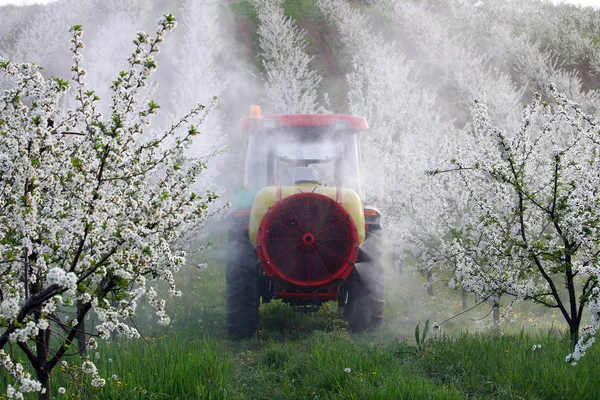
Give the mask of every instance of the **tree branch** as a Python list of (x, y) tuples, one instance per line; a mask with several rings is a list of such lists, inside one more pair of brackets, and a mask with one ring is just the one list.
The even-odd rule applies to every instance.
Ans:
[[(533, 252), (528, 243), (528, 239), (526, 233), (526, 224), (524, 218), (525, 209), (524, 202), (524, 196), (523, 191), (520, 185), (518, 185), (517, 193), (518, 197), (519, 222), (522, 239), (537, 268), (550, 287), (553, 296), (556, 301), (558, 307), (561, 311), (568, 323), (570, 323), (570, 317), (560, 298), (559, 294), (551, 277), (545, 271), (538, 256)], [(516, 184), (519, 179), (519, 175), (515, 168), (511, 157), (508, 158), (511, 170)], [(501, 143), (507, 153), (509, 150), (506, 145), (503, 138), (500, 136)]]
[(45, 289), (29, 298), (22, 307), (16, 318), (16, 323), (12, 322), (7, 328), (4, 333), (0, 338), (0, 349), (2, 349), (9, 339), (10, 334), (14, 333), (17, 328), (15, 324), (21, 324), (30, 313), (48, 299), (56, 295), (59, 287), (56, 283), (49, 286)]
[(17, 344), (19, 347), (25, 354), (29, 360), (36, 369), (39, 368), (40, 364), (38, 359), (37, 358), (33, 353), (26, 342), (17, 341)]

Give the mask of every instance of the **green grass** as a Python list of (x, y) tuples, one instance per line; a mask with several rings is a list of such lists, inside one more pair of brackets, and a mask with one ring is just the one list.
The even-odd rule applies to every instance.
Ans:
[[(203, 271), (190, 267), (180, 278), (185, 297), (170, 300), (170, 313), (174, 320), (170, 327), (141, 326), (148, 316), (140, 316), (138, 325), (145, 339), (134, 341), (115, 340), (102, 344), (96, 362), (107, 384), (102, 390), (79, 384), (68, 374), (82, 361), (73, 356), (68, 370), (54, 372), (54, 393), (60, 385), (67, 389), (66, 399), (81, 396), (90, 399), (406, 399), (528, 399), (595, 398), (600, 385), (597, 380), (598, 351), (594, 348), (575, 368), (563, 361), (570, 348), (561, 337), (554, 334), (521, 330), (511, 334), (465, 333), (463, 323), (457, 322), (455, 327), (429, 337), (421, 351), (417, 351), (414, 341), (414, 329), (417, 321), (442, 316), (442, 308), (458, 302), (454, 293), (438, 290), (436, 299), (429, 299), (418, 286), (410, 282), (401, 285), (400, 281), (416, 278), (410, 274), (391, 280), (385, 326), (379, 331), (360, 334), (349, 334), (344, 322), (338, 318), (335, 304), (328, 304), (315, 314), (297, 313), (279, 300), (261, 306), (261, 329), (253, 338), (237, 341), (227, 338), (224, 326), (224, 274), (222, 262), (209, 253), (204, 256), (210, 267)], [(540, 349), (532, 350), (534, 344), (542, 344)]]
[(308, 18), (322, 18), (322, 14), (319, 9), (315, 4), (315, 0), (286, 0), (283, 4), (284, 12), (286, 16), (289, 16), (298, 21)]
[[(574, 367), (564, 361), (570, 347), (555, 329), (548, 331), (546, 321), (553, 319), (529, 306), (515, 312), (524, 313), (522, 326), (529, 324), (527, 329), (503, 326), (504, 335), (493, 335), (484, 327), (490, 321), (476, 323), (468, 319), (488, 312), (483, 310), (454, 319), (437, 331), (432, 330), (421, 351), (415, 347), (414, 330), (419, 320), (439, 321), (460, 310), (460, 296), (438, 284), (435, 298), (429, 298), (418, 284), (419, 276), (408, 273), (388, 278), (388, 296), (385, 326), (376, 332), (349, 334), (345, 322), (338, 318), (335, 303), (326, 304), (317, 314), (298, 313), (278, 300), (261, 307), (261, 329), (253, 338), (235, 341), (227, 337), (224, 324), (224, 271), (219, 246), (202, 257), (210, 266), (202, 271), (190, 265), (178, 278), (184, 297), (169, 299), (168, 308), (174, 323), (167, 327), (158, 327), (147, 322), (152, 315), (142, 312), (135, 320), (143, 339), (130, 341), (118, 339), (100, 343), (98, 360), (93, 350), (89, 353), (107, 382), (102, 390), (85, 384), (86, 377), (71, 375), (79, 370), (82, 360), (74, 356), (67, 359), (69, 367), (53, 370), (53, 398), (112, 399), (457, 399), (593, 399), (600, 388), (597, 378), (599, 352), (595, 347)], [(534, 318), (541, 329), (533, 329), (527, 318)], [(58, 396), (58, 387), (66, 387), (66, 395)], [(9, 379), (0, 371), (0, 386)], [(225, 240), (219, 236), (214, 242), (221, 243)]]
[[(118, 380), (113, 380), (101, 391), (88, 388), (84, 391), (88, 398), (107, 399), (139, 399), (148, 398), (193, 399), (409, 399), (519, 398), (528, 399), (594, 398), (598, 387), (596, 376), (598, 351), (594, 350), (574, 368), (563, 361), (569, 346), (552, 335), (538, 336), (531, 334), (496, 336), (462, 335), (458, 337), (428, 341), (421, 352), (403, 341), (379, 342), (376, 335), (366, 334), (349, 335), (345, 330), (328, 325), (330, 316), (323, 315), (319, 317), (312, 316), (313, 322), (321, 321), (321, 330), (309, 331), (306, 327), (297, 329), (298, 338), (279, 332), (266, 332), (248, 340), (232, 341), (227, 339), (173, 334), (144, 341), (111, 343), (104, 348), (98, 364), (106, 377), (116, 373)], [(75, 386), (66, 384), (70, 393), (82, 393)], [(542, 344), (540, 349), (532, 350), (533, 344)]]
[[(574, 367), (564, 361), (565, 354), (569, 353), (569, 344), (551, 335), (536, 335), (523, 333), (518, 335), (480, 337), (464, 334), (457, 338), (432, 342), (426, 350), (423, 359), (423, 372), (427, 375), (439, 380), (441, 384), (450, 384), (477, 398), (516, 398), (535, 399), (596, 398), (599, 385), (593, 374), (598, 367), (598, 351), (589, 354)], [(533, 345), (541, 345), (541, 348), (533, 349)]]
[(238, 381), (238, 388), (244, 388), (239, 394), (241, 398), (266, 399), (296, 399), (300, 398), (331, 399), (385, 399), (396, 398), (400, 395), (410, 398), (422, 394), (439, 398), (461, 398), (460, 392), (449, 387), (439, 385), (415, 373), (409, 365), (397, 357), (395, 351), (398, 346), (386, 347), (375, 347), (367, 342), (355, 341), (342, 331), (328, 332), (318, 331), (299, 341), (268, 341), (263, 343), (256, 354), (247, 353), (247, 362), (238, 363), (236, 377)]
[[(90, 398), (107, 399), (144, 399), (148, 398), (167, 399), (187, 399), (191, 398), (202, 399), (228, 399), (227, 387), (230, 386), (232, 366), (230, 357), (223, 351), (222, 345), (213, 339), (175, 334), (171, 334), (155, 338), (133, 342), (115, 341), (102, 346), (100, 359), (95, 360), (107, 382), (102, 390), (88, 386), (78, 387), (67, 372), (59, 374), (53, 385), (67, 388), (67, 393), (83, 395)], [(73, 370), (73, 366), (66, 369)]]

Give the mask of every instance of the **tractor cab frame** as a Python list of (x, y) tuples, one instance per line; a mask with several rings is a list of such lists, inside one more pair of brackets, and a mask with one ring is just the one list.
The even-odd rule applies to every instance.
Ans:
[(239, 126), (247, 133), (248, 140), (244, 176), (244, 187), (248, 189), (257, 189), (274, 185), (292, 185), (296, 183), (289, 178), (294, 175), (290, 170), (298, 167), (311, 168), (320, 184), (327, 186), (334, 186), (350, 188), (357, 192), (364, 199), (364, 187), (362, 179), (361, 158), (358, 133), (368, 128), (366, 120), (361, 117), (342, 115), (297, 114), (285, 114), (283, 115), (268, 115), (261, 118), (243, 118)]

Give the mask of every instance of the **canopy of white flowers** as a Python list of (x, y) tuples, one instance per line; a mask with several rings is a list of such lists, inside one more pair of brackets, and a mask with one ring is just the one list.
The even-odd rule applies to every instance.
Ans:
[[(201, 226), (211, 212), (210, 205), (218, 198), (214, 192), (195, 193), (190, 189), (205, 166), (202, 161), (190, 162), (184, 154), (211, 109), (200, 104), (164, 132), (150, 131), (151, 118), (161, 106), (149, 99), (153, 90), (146, 84), (157, 65), (155, 58), (166, 33), (175, 27), (176, 21), (170, 14), (160, 18), (155, 36), (139, 32), (127, 68), (112, 82), (109, 112), (104, 116), (97, 107), (98, 95), (86, 87), (81, 26), (71, 28), (73, 65), (71, 84), (59, 78), (44, 78), (37, 66), (0, 60), (0, 73), (9, 85), (0, 96), (0, 365), (15, 378), (15, 386), (8, 387), (8, 394), (17, 398), (27, 392), (36, 391), (49, 396), (50, 374), (79, 333), (106, 339), (112, 334), (136, 337), (140, 334), (128, 322), (143, 297), (154, 307), (159, 324), (169, 324), (169, 318), (165, 311), (165, 295), (179, 296), (173, 276), (185, 262), (185, 253), (171, 249), (181, 229)], [(11, 355), (13, 346), (19, 346), (38, 375), (33, 379)], [(86, 360), (81, 370), (92, 376), (91, 383), (101, 387), (104, 383), (92, 361)], [(96, 326), (84, 327), (84, 318), (88, 312), (95, 314)], [(169, 293), (160, 293), (156, 284), (166, 281)]]

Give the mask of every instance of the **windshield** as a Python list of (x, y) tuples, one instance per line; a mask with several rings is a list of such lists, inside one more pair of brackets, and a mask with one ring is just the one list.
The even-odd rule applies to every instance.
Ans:
[(354, 189), (362, 198), (362, 190), (360, 164), (360, 157), (357, 141), (357, 132), (347, 129), (340, 129), (334, 130), (330, 127), (319, 126), (315, 127), (294, 126), (268, 129), (254, 129), (249, 131), (244, 184), (249, 189), (257, 189), (272, 185), (294, 185), (299, 182), (317, 182), (323, 185), (344, 187)]

